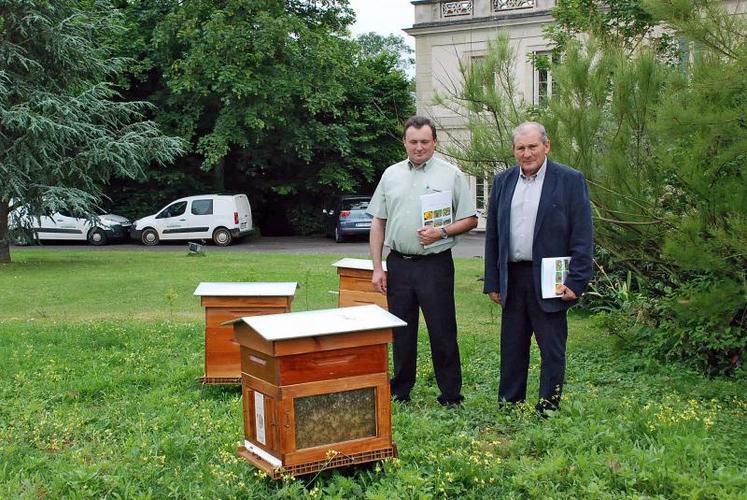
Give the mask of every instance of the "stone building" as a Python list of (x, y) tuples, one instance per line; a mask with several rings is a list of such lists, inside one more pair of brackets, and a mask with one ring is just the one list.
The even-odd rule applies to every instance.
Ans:
[[(435, 92), (444, 93), (460, 81), (459, 63), (468, 64), (472, 61), (485, 55), (489, 41), (495, 39), (499, 30), (508, 34), (510, 42), (516, 53), (515, 80), (526, 102), (536, 104), (552, 93), (552, 76), (547, 69), (536, 68), (531, 61), (534, 54), (542, 55), (550, 53), (550, 45), (543, 35), (543, 28), (553, 21), (551, 13), (556, 0), (411, 0), (414, 10), (414, 25), (404, 31), (415, 38), (416, 68), (415, 72), (417, 109), (418, 113), (435, 119), (443, 131), (439, 137), (442, 147), (447, 145), (449, 137), (466, 137), (462, 117), (444, 107), (432, 104)], [(472, 178), (471, 183), (479, 211), (483, 208), (488, 195), (487, 179)], [(747, 2), (743, 0), (724, 0), (729, 11), (745, 13)], [(484, 220), (481, 216), (479, 228), (484, 227)]]

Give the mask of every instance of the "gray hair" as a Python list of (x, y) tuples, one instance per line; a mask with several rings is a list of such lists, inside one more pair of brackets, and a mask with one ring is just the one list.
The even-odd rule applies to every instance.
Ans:
[(513, 130), (512, 137), (512, 145), (515, 144), (515, 140), (518, 135), (521, 135), (531, 130), (535, 130), (539, 133), (541, 140), (543, 144), (547, 144), (549, 140), (547, 132), (544, 126), (538, 122), (528, 121), (520, 124)]

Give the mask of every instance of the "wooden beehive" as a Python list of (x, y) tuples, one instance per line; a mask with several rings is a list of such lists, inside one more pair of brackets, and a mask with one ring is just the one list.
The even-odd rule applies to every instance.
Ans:
[(295, 282), (266, 283), (262, 282), (204, 282), (199, 284), (193, 295), (201, 296), (201, 303), (205, 309), (205, 343), (204, 376), (199, 379), (203, 384), (241, 384), (241, 375), (240, 348), (234, 339), (232, 326), (223, 324), (228, 320), (244, 317), (289, 312), (297, 285)]
[(236, 338), (241, 347), (244, 442), (238, 449), (239, 455), (274, 478), (280, 478), (282, 473), (301, 475), (331, 468), (379, 460), (396, 455), (396, 445), (392, 442), (388, 361), (388, 345), (392, 340), (392, 328), (406, 324), (377, 305), (363, 306), (245, 318), (232, 321)]
[[(337, 272), (339, 276), (339, 290), (338, 307), (343, 307), (370, 304), (375, 304), (385, 309), (388, 309), (387, 299), (386, 295), (377, 291), (372, 284), (373, 264), (372, 260), (364, 259), (344, 258), (332, 264), (337, 268)], [(383, 266), (386, 272), (386, 264), (384, 261)]]

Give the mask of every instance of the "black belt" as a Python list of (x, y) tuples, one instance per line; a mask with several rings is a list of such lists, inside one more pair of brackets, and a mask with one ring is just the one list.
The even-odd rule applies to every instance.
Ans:
[(414, 261), (428, 259), (438, 257), (442, 257), (446, 255), (451, 255), (451, 249), (442, 252), (431, 254), (404, 254), (392, 249), (390, 251), (390, 255), (393, 255), (407, 261)]
[(516, 261), (514, 262), (508, 262), (509, 266), (520, 267), (531, 267), (533, 263), (532, 261)]

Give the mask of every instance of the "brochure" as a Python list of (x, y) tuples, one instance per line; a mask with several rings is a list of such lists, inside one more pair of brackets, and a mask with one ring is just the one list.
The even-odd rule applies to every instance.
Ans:
[(541, 279), (542, 299), (553, 298), (557, 298), (561, 295), (560, 286), (563, 285), (568, 274), (571, 257), (552, 257), (548, 258), (543, 258), (541, 264)]
[[(421, 218), (422, 226), (431, 226), (438, 228), (449, 225), (453, 222), (452, 205), (452, 199), (451, 190), (446, 191), (442, 191), (421, 195)], [(451, 236), (448, 238), (439, 240), (429, 245), (425, 245), (424, 248), (431, 248), (454, 240)]]

